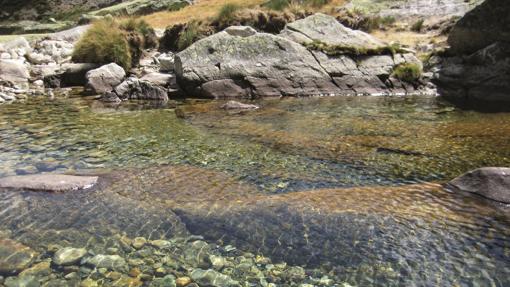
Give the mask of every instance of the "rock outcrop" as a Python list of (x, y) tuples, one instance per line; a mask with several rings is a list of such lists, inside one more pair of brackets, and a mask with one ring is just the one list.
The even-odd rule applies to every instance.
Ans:
[(448, 41), (451, 47), (451, 51), (456, 54), (471, 54), (496, 42), (510, 42), (510, 2), (505, 0), (487, 0), (461, 18), (453, 28), (449, 36)]
[(510, 168), (494, 167), (487, 167), (474, 170), (460, 176), (449, 182), (449, 185), (460, 190), (476, 194), (491, 200), (503, 203), (510, 204)]
[[(439, 66), (439, 71), (435, 76), (439, 91), (444, 97), (460, 104), (489, 104), (503, 102), (510, 102), (510, 16), (510, 2), (503, 0), (488, 0), (467, 14), (455, 25), (449, 37), (448, 41), (451, 46), (449, 57), (445, 58)], [(498, 105), (498, 109), (505, 108), (505, 105)]]
[(416, 93), (420, 83), (403, 83), (391, 76), (395, 67), (406, 62), (421, 65), (420, 61), (411, 53), (401, 53), (379, 40), (363, 32), (346, 28), (332, 17), (321, 14), (317, 14), (287, 25), (286, 29), (279, 35), (259, 33), (248, 27), (230, 27), (221, 32), (201, 40), (175, 56), (175, 69), (179, 84), (188, 94), (212, 98), (227, 98), (281, 96), (303, 96), (316, 95)]

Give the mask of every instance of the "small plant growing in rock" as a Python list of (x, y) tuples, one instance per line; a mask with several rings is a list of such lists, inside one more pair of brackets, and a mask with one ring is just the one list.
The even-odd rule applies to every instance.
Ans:
[(177, 43), (177, 47), (179, 51), (186, 49), (188, 47), (196, 41), (200, 36), (200, 23), (196, 21), (190, 21), (186, 26), (183, 31), (179, 34), (179, 37)]
[(411, 31), (417, 32), (421, 32), (423, 28), (424, 23), (424, 19), (421, 19), (417, 21), (411, 26)]
[(392, 74), (395, 78), (399, 79), (406, 82), (413, 83), (417, 82), (421, 77), (422, 75), (422, 69), (418, 64), (412, 63), (405, 63), (397, 66), (394, 70)]
[(235, 14), (240, 8), (238, 5), (229, 3), (222, 6), (219, 11), (217, 15), (216, 20), (221, 23), (229, 22), (230, 21), (234, 19)]

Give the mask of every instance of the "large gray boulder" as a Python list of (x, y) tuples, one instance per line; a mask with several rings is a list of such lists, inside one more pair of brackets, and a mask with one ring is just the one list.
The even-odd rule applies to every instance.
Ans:
[(476, 194), (488, 199), (503, 203), (510, 204), (510, 168), (496, 167), (486, 167), (471, 171), (449, 182), (450, 185), (460, 190)]
[(126, 75), (124, 69), (120, 66), (114, 63), (111, 63), (90, 71), (86, 73), (86, 77), (87, 81), (86, 88), (90, 93), (96, 94), (100, 94), (112, 91), (114, 87), (120, 84), (123, 80)]
[(455, 102), (473, 105), (483, 104), (504, 103), (497, 108), (502, 108), (507, 107), (510, 100), (510, 43), (497, 42), (468, 56), (445, 58), (441, 64), (441, 70), (436, 76), (435, 80), (438, 86), (442, 96)]
[(504, 0), (487, 0), (475, 8), (458, 21), (451, 31), (448, 39), (452, 52), (456, 54), (471, 54), (496, 42), (510, 42), (510, 1)]
[(30, 77), (28, 69), (26, 65), (22, 61), (14, 60), (0, 60), (0, 80), (15, 83), (23, 82), (27, 82), (29, 77)]
[(509, 108), (507, 104), (510, 100), (510, 2), (505, 0), (488, 0), (483, 3), (465, 15), (462, 19), (457, 22), (449, 36), (448, 41), (451, 46), (449, 53), (449, 57), (445, 58), (439, 66), (439, 72), (434, 76), (440, 92), (444, 97), (461, 104), (468, 104), (478, 108), (488, 104), (500, 110), (508, 110)]
[(333, 83), (331, 78), (304, 46), (290, 40), (270, 34), (260, 33), (245, 37), (229, 34), (226, 30), (201, 40), (175, 56), (176, 73), (181, 85), (188, 93), (214, 98), (264, 96), (301, 95), (327, 94), (340, 92)]
[[(321, 14), (316, 14), (289, 24), (279, 36), (257, 32), (251, 28), (242, 26), (230, 27), (221, 32), (201, 40), (175, 56), (176, 73), (179, 84), (189, 94), (215, 98), (228, 98), (274, 96), (302, 96), (332, 94), (376, 94), (415, 93), (420, 86), (419, 82), (405, 84), (391, 76), (398, 65), (405, 63), (413, 63), (421, 66), (421, 62), (411, 53), (393, 55), (385, 43), (363, 32), (346, 28), (332, 17)], [(330, 53), (323, 47), (332, 47), (342, 51), (341, 53)]]
[(95, 186), (98, 181), (98, 176), (78, 176), (58, 174), (37, 174), (35, 175), (29, 175), (5, 177), (0, 179), (0, 190), (4, 189), (9, 190), (27, 190), (51, 192), (62, 192), (87, 189)]

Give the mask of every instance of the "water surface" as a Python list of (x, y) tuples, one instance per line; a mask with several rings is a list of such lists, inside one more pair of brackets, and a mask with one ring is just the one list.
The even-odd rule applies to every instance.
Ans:
[(256, 102), (261, 108), (255, 111), (229, 112), (220, 109), (222, 102), (193, 100), (177, 103), (184, 118), (177, 118), (174, 108), (137, 105), (108, 107), (87, 98), (36, 99), (0, 106), (0, 176), (48, 172), (105, 174), (106, 181), (100, 188), (86, 193), (44, 194), (29, 192), (0, 192), (0, 229), (11, 238), (44, 252), (49, 244), (82, 246), (99, 253), (105, 252), (116, 238), (141, 236), (151, 239), (168, 239), (196, 234), (223, 246), (230, 244), (241, 250), (265, 255), (276, 261), (306, 267), (309, 276), (327, 274), (339, 286), (345, 283), (358, 286), (510, 286), (510, 214), (508, 208), (491, 204), (475, 197), (450, 192), (438, 184), (474, 168), (485, 166), (508, 166), (510, 162), (510, 113), (492, 114), (458, 110), (434, 98), (332, 97), (297, 99), (270, 99)]

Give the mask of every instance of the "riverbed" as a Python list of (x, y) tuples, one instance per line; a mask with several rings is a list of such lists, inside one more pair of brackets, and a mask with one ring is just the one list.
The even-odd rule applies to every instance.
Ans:
[[(269, 99), (254, 101), (261, 108), (251, 111), (226, 111), (220, 108), (222, 101), (190, 100), (167, 103), (134, 103), (117, 106), (105, 105), (91, 98), (75, 97), (49, 99), (40, 98), (0, 105), (0, 176), (19, 175), (50, 172), (57, 173), (100, 175), (102, 184), (92, 190), (59, 194), (8, 191), (0, 193), (0, 237), (26, 245), (39, 253), (33, 263), (51, 261), (55, 246), (87, 248), (90, 257), (99, 254), (116, 254), (126, 259), (126, 266), (117, 270), (121, 279), (108, 277), (107, 271), (83, 261), (74, 269), (51, 265), (51, 275), (44, 275), (40, 282), (94, 282), (99, 286), (149, 286), (154, 280), (168, 274), (178, 277), (189, 276), (196, 268), (214, 269), (232, 278), (243, 286), (333, 286), (509, 286), (510, 280), (510, 209), (475, 197), (446, 189), (442, 184), (466, 171), (485, 166), (510, 166), (510, 113), (485, 113), (461, 110), (434, 97), (325, 97)], [(220, 268), (214, 267), (210, 259), (194, 261), (196, 241), (209, 246), (204, 256), (220, 256), (230, 263)], [(150, 243), (139, 249), (132, 247), (134, 238), (171, 241), (172, 247), (160, 250)], [(240, 272), (246, 262), (261, 272)], [(143, 259), (139, 266), (130, 263), (129, 259)], [(133, 267), (147, 276), (132, 274)], [(173, 257), (173, 265), (162, 259)]]

